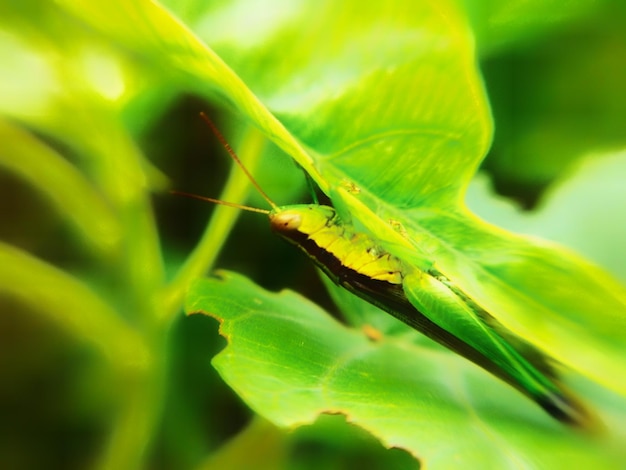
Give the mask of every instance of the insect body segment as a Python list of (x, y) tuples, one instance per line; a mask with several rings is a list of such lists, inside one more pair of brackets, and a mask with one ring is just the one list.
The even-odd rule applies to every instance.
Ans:
[(403, 267), (400, 260), (377, 247), (371, 238), (364, 234), (353, 233), (339, 218), (333, 207), (318, 205), (304, 205), (302, 206), (291, 206), (272, 211), (269, 216), (272, 230), (284, 238), (299, 246), (320, 265), (322, 258), (325, 263), (330, 262), (332, 277), (341, 280), (357, 273), (370, 279), (399, 285), (402, 283)]

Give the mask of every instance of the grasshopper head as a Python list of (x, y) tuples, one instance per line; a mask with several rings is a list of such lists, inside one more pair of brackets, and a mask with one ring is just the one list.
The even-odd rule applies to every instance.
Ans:
[(269, 214), (271, 229), (278, 234), (288, 238), (293, 238), (297, 234), (308, 236), (333, 223), (336, 213), (332, 207), (320, 205), (295, 205), (283, 207), (273, 211)]

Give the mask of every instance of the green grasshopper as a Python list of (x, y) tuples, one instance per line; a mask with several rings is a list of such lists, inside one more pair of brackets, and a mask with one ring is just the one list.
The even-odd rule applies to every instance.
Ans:
[(341, 219), (335, 208), (317, 204), (277, 206), (262, 189), (242, 163), (215, 125), (203, 114), (204, 119), (238, 166), (242, 169), (259, 193), (271, 205), (271, 211), (183, 193), (178, 193), (199, 199), (268, 215), (272, 231), (300, 249), (335, 283), (390, 314), (440, 344), (471, 361), (523, 393), (553, 417), (568, 425), (585, 428), (595, 427), (595, 418), (560, 381), (549, 357), (527, 342), (513, 334), (432, 264), (424, 270), (410, 265), (387, 251), (370, 235), (356, 231), (354, 226)]

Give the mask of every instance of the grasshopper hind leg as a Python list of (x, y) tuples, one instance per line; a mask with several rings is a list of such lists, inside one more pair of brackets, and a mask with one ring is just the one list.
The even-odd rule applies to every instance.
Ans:
[(408, 299), (416, 310), (454, 338), (454, 342), (448, 340), (448, 347), (514, 387), (538, 404), (545, 412), (562, 423), (575, 427), (587, 429), (597, 428), (597, 421), (582, 403), (574, 397), (560, 381), (556, 370), (552, 367), (550, 358), (527, 342), (511, 333), (493, 317), (441, 273), (417, 272), (404, 277), (403, 288)]

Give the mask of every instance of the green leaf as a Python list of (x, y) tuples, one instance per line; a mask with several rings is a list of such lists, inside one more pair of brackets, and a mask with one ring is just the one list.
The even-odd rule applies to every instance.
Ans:
[[(54, 210), (53, 214), (73, 228), (80, 237), (64, 237), (65, 230), (39, 248), (36, 256), (5, 245), (0, 247), (2, 294), (25, 310), (35, 312), (70, 334), (72, 341), (91, 345), (106, 358), (110, 370), (97, 373), (115, 381), (110, 384), (117, 401), (109, 419), (81, 424), (88, 429), (98, 426), (98, 445), (83, 454), (94, 460), (97, 452), (102, 453), (98, 464), (105, 468), (137, 468), (157, 423), (164, 391), (164, 352), (163, 305), (158, 302), (163, 282), (160, 250), (148, 192), (159, 175), (141, 154), (121, 119), (119, 110), (137, 90), (136, 83), (145, 81), (137, 73), (138, 64), (131, 58), (124, 58), (109, 44), (93, 36), (85, 26), (68, 17), (56, 4), (42, 1), (2, 4), (0, 18), (0, 50), (7, 59), (8, 72), (0, 78), (0, 111), (12, 124), (3, 124), (2, 166), (38, 192)], [(67, 435), (67, 416), (55, 410), (53, 434)], [(41, 391), (33, 400), (51, 401), (56, 410), (65, 410), (68, 405), (47, 391)], [(34, 426), (48, 426), (47, 418), (37, 415)], [(70, 373), (73, 359), (59, 366), (64, 373)], [(96, 256), (85, 256), (84, 240)], [(77, 399), (88, 401), (94, 398), (80, 392)], [(36, 257), (53, 260), (57, 267)], [(54, 460), (47, 448), (41, 453)]]
[[(482, 86), (475, 67), (471, 38), (454, 3), (425, 1), (421, 2), (390, 2), (383, 8), (358, 2), (343, 2), (339, 5), (328, 4), (321, 8), (317, 2), (302, 2), (297, 10), (288, 10), (289, 23), (277, 20), (273, 30), (265, 29), (259, 41), (264, 47), (249, 47), (248, 36), (235, 37), (218, 24), (248, 24), (258, 13), (254, 6), (244, 12), (228, 8), (208, 13), (198, 27), (198, 32), (233, 68), (297, 138), (310, 148), (323, 182), (313, 174), (323, 189), (337, 186), (345, 178), (374, 192), (386, 202), (406, 206), (431, 198), (454, 198), (471, 177), (491, 138), (491, 122)], [(446, 193), (429, 181), (444, 176), (452, 185)], [(306, 23), (310, 17), (324, 18), (319, 27)], [(439, 164), (442, 153), (459, 164)], [(407, 173), (424, 184), (408, 186)], [(302, 21), (303, 29), (289, 27), (294, 22)], [(291, 154), (308, 170), (298, 156)]]
[(626, 282), (626, 246), (622, 241), (626, 236), (626, 216), (621, 209), (626, 198), (626, 188), (623, 184), (622, 176), (626, 171), (626, 151), (605, 154), (594, 154), (582, 159), (565, 173), (550, 187), (534, 211), (522, 211), (511, 202), (493, 193), (486, 178), (482, 175), (475, 179), (467, 195), (467, 206), (489, 222), (509, 230), (545, 238), (574, 250), (606, 269), (622, 282)]
[(0, 292), (18, 300), (34, 310), (40, 312), (73, 335), (96, 346), (107, 358), (116, 369), (135, 372), (142, 371), (148, 366), (150, 358), (144, 342), (135, 330), (118, 317), (117, 313), (84, 283), (64, 272), (16, 248), (0, 243)]
[[(513, 275), (518, 277), (507, 308), (499, 311), (497, 316), (509, 322), (509, 327), (520, 332), (571, 368), (577, 370), (623, 395), (626, 394), (626, 384), (623, 373), (626, 317), (626, 295), (623, 286), (595, 266), (573, 254), (548, 242), (533, 241), (510, 237), (504, 247), (495, 238), (490, 242), (491, 249), (481, 255), (480, 262), (503, 278)], [(624, 218), (619, 207), (625, 196), (620, 177), (624, 167), (624, 153), (590, 158), (583, 162), (548, 193), (544, 202), (536, 213), (524, 214), (498, 206), (473, 192), (471, 205), (491, 221), (503, 226), (552, 239), (564, 243), (609, 266), (620, 264), (614, 271), (619, 274), (624, 257), (619, 238), (624, 226)], [(484, 303), (492, 302), (504, 293), (496, 285)], [(475, 237), (468, 233), (467, 248), (471, 248)], [(535, 310), (532, 314), (522, 312), (525, 306)], [(484, 283), (485, 275), (478, 279)], [(498, 263), (498, 256), (504, 259)]]
[(623, 203), (626, 199), (626, 188), (623, 183), (622, 175), (626, 174), (626, 150), (617, 153), (597, 154), (582, 160), (550, 188), (534, 215), (530, 216), (530, 226), (526, 224), (526, 232), (561, 243), (581, 253), (616, 276), (622, 283), (626, 282), (626, 246), (622, 242), (626, 237), (626, 214), (623, 210)]
[[(330, 5), (322, 12), (316, 2), (303, 2), (295, 14), (303, 20), (314, 14), (329, 20), (321, 30), (310, 28), (304, 36), (285, 23), (277, 23), (283, 30), (273, 31), (263, 50), (235, 49), (229, 43), (227, 60), (245, 83), (215, 54), (157, 6), (144, 2), (123, 6), (109, 3), (106, 9), (66, 0), (62, 4), (72, 12), (125, 45), (159, 60), (159, 66), (208, 85), (212, 96), (216, 88), (245, 114), (310, 174), (324, 191), (335, 186), (347, 176), (359, 184), (372, 187), (388, 201), (409, 204), (431, 197), (458, 198), (459, 191), (468, 183), (491, 138), (491, 123), (482, 87), (475, 68), (471, 40), (455, 5), (443, 2), (395, 3), (384, 9), (366, 8), (359, 2), (344, 3), (339, 9)], [(435, 170), (453, 182), (448, 193), (430, 185), (422, 187), (407, 201), (407, 185), (399, 184), (395, 190), (390, 189), (405, 173), (407, 160), (415, 162), (410, 170), (426, 182)], [(220, 13), (214, 12), (202, 26), (208, 31), (224, 31), (211, 27), (210, 21), (226, 22), (234, 11), (225, 7)], [(442, 151), (453, 155), (463, 162), (445, 167), (429, 164), (438, 160)], [(287, 85), (297, 79), (298, 87), (274, 87), (274, 93), (262, 94), (263, 85), (271, 78), (273, 84), (279, 79)], [(255, 92), (291, 132), (287, 131), (251, 92)], [(383, 161), (397, 161), (396, 165), (385, 164), (385, 179), (376, 172)], [(290, 59), (294, 55), (307, 59), (308, 68), (296, 67), (300, 62)], [(210, 44), (220, 51), (220, 38), (210, 38)], [(274, 68), (266, 65), (279, 61), (281, 73), (277, 75)], [(298, 139), (316, 152), (306, 154)], [(253, 16), (256, 10), (250, 2), (251, 8), (239, 10)], [(376, 90), (375, 102), (371, 97), (374, 86)], [(357, 112), (365, 102), (368, 106)], [(401, 154), (405, 160), (395, 160)]]
[[(301, 145), (267, 109), (244, 83), (226, 64), (219, 56), (197, 38), (181, 23), (159, 4), (145, 0), (130, 3), (119, 0), (102, 4), (95, 4), (72, 0), (63, 0), (57, 3), (69, 12), (127, 49), (135, 52), (148, 61), (162, 74), (174, 84), (203, 94), (210, 100), (220, 99), (231, 103), (252, 120), (266, 135), (271, 136), (278, 146), (296, 159), (313, 176), (318, 172), (312, 164), (310, 155), (305, 152)], [(320, 185), (325, 185), (321, 178), (316, 177)]]
[(529, 401), (470, 363), (452, 354), (386, 337), (379, 341), (371, 341), (364, 334), (341, 325), (317, 307), (293, 292), (268, 293), (240, 275), (222, 272), (219, 279), (200, 280), (191, 288), (186, 309), (189, 313), (204, 312), (220, 320), (220, 333), (228, 339), (228, 345), (212, 362), (228, 383), (257, 413), (286, 428), (313, 422), (321, 413), (343, 413), (349, 421), (370, 431), (387, 446), (405, 448), (429, 468), (452, 468), (461, 464), (469, 468), (565, 468), (577, 465), (610, 468), (620, 466), (621, 452), (556, 424)]
[[(66, 217), (84, 239), (103, 256), (113, 255), (121, 237), (120, 222), (105, 203), (100, 195), (96, 193), (81, 173), (60, 155), (25, 131), (4, 121), (0, 121), (0, 141), (4, 142), (0, 157), (0, 166), (22, 178), (43, 193), (59, 213)], [(80, 199), (75, 196), (81, 194)]]

